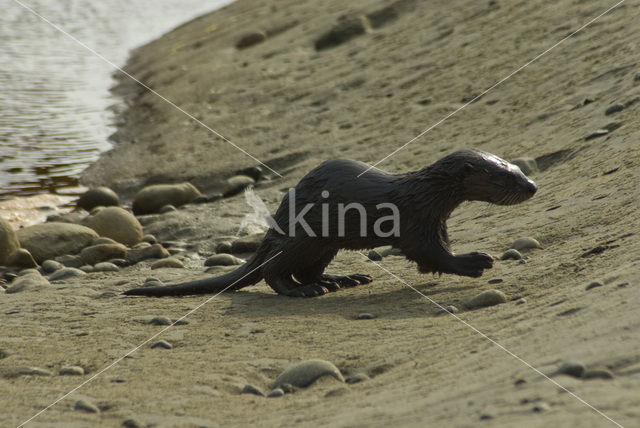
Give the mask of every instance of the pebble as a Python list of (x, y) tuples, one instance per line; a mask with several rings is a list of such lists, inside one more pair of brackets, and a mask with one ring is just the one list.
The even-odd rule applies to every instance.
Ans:
[(264, 397), (266, 395), (259, 388), (255, 386), (250, 384), (246, 384), (242, 390), (241, 393), (246, 394), (252, 394)]
[(601, 282), (597, 281), (592, 281), (594, 282), (590, 282), (585, 288), (586, 292), (587, 291), (594, 288), (598, 287), (602, 287), (603, 285)]
[(225, 266), (240, 265), (246, 261), (230, 254), (216, 254), (206, 259), (204, 265), (208, 267), (211, 266)]
[(542, 247), (540, 243), (535, 239), (531, 237), (522, 237), (517, 239), (511, 244), (510, 248), (519, 251), (537, 248), (541, 249)]
[(91, 273), (95, 271), (94, 267), (90, 265), (84, 265), (79, 268), (79, 269), (84, 272), (87, 273)]
[(178, 259), (173, 257), (169, 257), (169, 258), (162, 259), (155, 262), (151, 265), (151, 269), (153, 270), (163, 268), (184, 268), (184, 266), (183, 262)]
[(367, 374), (363, 373), (357, 373), (359, 374), (352, 375), (346, 378), (345, 377), (345, 382), (349, 384), (359, 383), (365, 381), (369, 380), (370, 378)]
[(97, 263), (93, 268), (94, 273), (95, 272), (116, 272), (121, 271), (119, 267), (113, 263), (109, 262), (100, 262), (102, 263)]
[(49, 278), (50, 281), (55, 281), (64, 280), (75, 277), (87, 275), (85, 272), (76, 268), (66, 267), (53, 273)]
[(237, 175), (230, 178), (226, 181), (225, 189), (223, 193), (223, 197), (230, 197), (238, 194), (245, 190), (246, 188), (255, 184), (255, 180), (253, 178), (246, 175)]
[(123, 259), (112, 259), (107, 262), (110, 263), (111, 263), (119, 267), (125, 267), (129, 265), (129, 263), (127, 260)]
[(151, 345), (151, 347), (152, 349), (157, 348), (167, 349), (171, 349), (174, 347), (168, 341), (164, 340), (159, 340)]
[(21, 292), (26, 291), (35, 291), (43, 289), (51, 286), (48, 280), (36, 271), (34, 273), (30, 273), (26, 275), (22, 275), (18, 277), (6, 288), (5, 292), (8, 294)]
[(5, 263), (7, 266), (21, 268), (35, 268), (38, 266), (33, 257), (29, 251), (23, 248), (19, 248), (10, 254), (6, 259)]
[(376, 251), (375, 250), (371, 250), (368, 254), (368, 259), (374, 261), (380, 261), (382, 260), (382, 256)]
[(37, 367), (26, 367), (19, 370), (19, 374), (21, 375), (42, 376), (52, 376), (53, 374), (51, 371)]
[(135, 195), (132, 208), (135, 215), (159, 213), (161, 208), (167, 205), (171, 205), (178, 207), (190, 202), (197, 197), (202, 195), (200, 192), (193, 184), (186, 182), (175, 184), (158, 184), (145, 187)]
[(149, 321), (149, 324), (153, 325), (166, 326), (171, 325), (172, 321), (167, 317), (163, 316), (156, 316)]
[(275, 388), (266, 396), (269, 398), (281, 397), (284, 396), (285, 393), (284, 393), (283, 389), (279, 388)]
[(93, 230), (87, 227), (81, 225), (65, 223), (53, 223), (44, 223), (26, 227), (17, 231), (16, 233), (22, 247), (28, 250), (34, 258), (36, 262), (40, 263), (48, 259), (54, 259), (59, 256), (78, 252), (91, 243), (94, 239), (98, 238), (98, 234)]
[(101, 236), (110, 238), (117, 242), (127, 246), (132, 246), (140, 242), (142, 238), (142, 226), (133, 214), (120, 207), (107, 207), (88, 217), (83, 221), (84, 225), (94, 230)]
[(504, 252), (500, 258), (502, 260), (521, 260), (522, 258), (522, 254), (517, 250), (512, 248)]
[(634, 74), (633, 81), (637, 83), (638, 82), (640, 82), (640, 72), (637, 72)]
[(586, 136), (585, 139), (586, 141), (590, 140), (607, 135), (610, 132), (606, 129), (598, 129), (594, 131)]
[(82, 411), (90, 413), (100, 413), (100, 409), (94, 404), (89, 401), (84, 399), (77, 400), (74, 406), (74, 410)]
[(49, 259), (44, 261), (41, 266), (44, 272), (47, 273), (52, 273), (58, 270), (63, 268), (64, 266), (63, 264), (56, 261), (52, 260)]
[(244, 168), (235, 172), (234, 174), (239, 175), (245, 175), (250, 177), (257, 181), (263, 178), (264, 173), (261, 167), (259, 166), (253, 166), (245, 168)]
[(264, 239), (265, 233), (258, 233), (250, 235), (237, 239), (231, 245), (231, 251), (234, 253), (249, 253), (254, 252), (258, 249)]
[(366, 27), (365, 22), (368, 21), (366, 17), (353, 14), (341, 16), (338, 21), (333, 27), (323, 34), (315, 41), (314, 46), (317, 51), (335, 47), (345, 43), (355, 37), (364, 34), (366, 31)]
[(612, 372), (606, 369), (586, 369), (582, 376), (583, 379), (613, 379), (614, 376)]
[(549, 404), (542, 402), (541, 402), (537, 404), (531, 409), (535, 412), (541, 412), (548, 411), (550, 408)]
[(236, 49), (244, 49), (255, 45), (265, 41), (267, 37), (266, 33), (263, 31), (255, 31), (244, 34), (239, 39), (235, 44)]
[(133, 264), (137, 263), (144, 260), (152, 258), (166, 258), (170, 256), (169, 252), (163, 247), (159, 244), (153, 244), (146, 247), (139, 248), (133, 248), (128, 251), (127, 256), (127, 261)]
[(216, 252), (219, 253), (231, 253), (232, 246), (231, 242), (227, 241), (223, 241), (219, 243), (218, 243), (216, 247)]
[(525, 157), (514, 159), (510, 162), (519, 167), (523, 174), (528, 175), (537, 171), (538, 169), (537, 162), (535, 158)]
[(80, 256), (84, 263), (92, 265), (112, 259), (117, 258), (125, 258), (128, 250), (123, 244), (114, 243), (112, 244), (99, 244), (90, 246), (85, 248), (81, 251)]
[(361, 320), (365, 320), (372, 319), (376, 318), (376, 315), (369, 313), (361, 313), (356, 316), (356, 319)]
[(459, 310), (456, 306), (452, 305), (447, 305), (442, 308), (438, 308), (436, 312), (436, 315), (441, 315), (449, 313), (450, 314), (458, 313), (460, 311)]
[(145, 428), (147, 425), (135, 419), (131, 418), (127, 419), (122, 422), (122, 427), (125, 428)]
[(89, 211), (98, 206), (120, 206), (120, 201), (118, 195), (111, 189), (107, 187), (98, 187), (96, 188), (92, 188), (81, 195), (77, 202), (77, 206), (86, 210)]
[(382, 257), (392, 256), (401, 256), (403, 255), (402, 251), (398, 248), (389, 247), (384, 249), (380, 253)]
[(78, 268), (84, 264), (84, 263), (80, 257), (81, 256), (71, 255), (63, 255), (58, 257), (57, 258), (56, 256), (55, 261), (63, 265), (64, 266), (69, 267)]
[(60, 369), (59, 374), (59, 375), (63, 376), (67, 375), (74, 376), (81, 376), (85, 374), (85, 369), (79, 366), (65, 366)]
[(177, 211), (177, 209), (174, 205), (168, 204), (163, 206), (159, 209), (159, 213), (164, 214)]
[(0, 265), (4, 265), (6, 260), (9, 255), (15, 251), (20, 248), (20, 243), (18, 239), (17, 235), (10, 223), (2, 217), (0, 217)]
[(518, 299), (515, 302), (515, 304), (520, 305), (525, 304), (527, 302), (526, 298), (522, 297)]
[(550, 375), (552, 376), (560, 374), (565, 374), (577, 378), (581, 378), (585, 372), (585, 366), (581, 363), (577, 361), (567, 361), (562, 363), (558, 369)]
[(278, 377), (274, 383), (274, 388), (277, 388), (284, 384), (290, 384), (296, 387), (305, 387), (310, 385), (320, 377), (328, 375), (333, 377), (343, 383), (344, 379), (338, 368), (335, 365), (328, 361), (318, 359), (314, 359), (295, 364), (287, 369)]
[(154, 244), (158, 242), (155, 236), (150, 234), (146, 234), (141, 238), (142, 242), (146, 242), (150, 244)]
[(92, 242), (91, 245), (108, 244), (115, 244), (118, 243), (114, 240), (110, 238), (106, 237), (99, 237)]
[(492, 306), (504, 303), (506, 302), (506, 297), (504, 293), (498, 290), (485, 290), (479, 294), (467, 300), (466, 305), (468, 309), (473, 309)]
[(614, 104), (610, 106), (605, 110), (605, 115), (610, 115), (623, 110), (625, 108), (624, 105), (620, 104)]

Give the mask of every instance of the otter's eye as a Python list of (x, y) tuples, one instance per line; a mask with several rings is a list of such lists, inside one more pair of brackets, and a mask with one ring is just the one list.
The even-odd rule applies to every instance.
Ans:
[(473, 165), (467, 162), (465, 162), (464, 165), (464, 169), (465, 173), (470, 173), (474, 171), (475, 171), (475, 169)]

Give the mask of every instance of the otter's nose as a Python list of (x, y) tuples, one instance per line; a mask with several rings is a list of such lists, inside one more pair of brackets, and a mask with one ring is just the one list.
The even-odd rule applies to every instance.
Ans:
[(531, 180), (527, 179), (526, 188), (527, 190), (530, 194), (532, 197), (537, 191), (537, 185)]

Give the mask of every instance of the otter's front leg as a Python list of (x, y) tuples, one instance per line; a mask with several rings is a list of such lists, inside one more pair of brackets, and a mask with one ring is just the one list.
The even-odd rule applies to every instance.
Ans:
[(439, 245), (425, 251), (419, 256), (417, 261), (420, 272), (425, 273), (446, 273), (472, 277), (478, 277), (482, 275), (484, 270), (492, 268), (494, 260), (491, 256), (485, 253), (478, 252), (456, 255)]

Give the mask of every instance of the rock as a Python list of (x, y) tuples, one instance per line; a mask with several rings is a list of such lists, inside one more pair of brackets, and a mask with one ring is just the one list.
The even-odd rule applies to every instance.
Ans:
[(266, 396), (269, 398), (273, 398), (280, 397), (284, 396), (285, 393), (284, 393), (283, 389), (279, 388), (275, 388)]
[(91, 273), (95, 271), (94, 267), (90, 265), (84, 265), (79, 268), (79, 269), (84, 272), (87, 273)]
[(585, 288), (586, 291), (590, 290), (590, 289), (598, 287), (602, 287), (603, 285), (602, 283), (597, 281), (592, 281), (594, 282), (589, 283)]
[(164, 340), (159, 340), (151, 345), (152, 350), (153, 349), (157, 348), (166, 349), (172, 349), (173, 347), (168, 341)]
[(613, 379), (614, 376), (612, 372), (608, 370), (604, 369), (586, 369), (582, 375), (583, 380), (584, 379)]
[(252, 394), (264, 397), (265, 395), (259, 388), (255, 386), (250, 384), (246, 384), (242, 390), (241, 393), (246, 394)]
[(337, 23), (328, 31), (320, 36), (315, 42), (315, 49), (318, 51), (335, 47), (344, 43), (359, 35), (366, 33), (366, 17), (354, 15), (344, 15), (339, 18)]
[(53, 260), (45, 260), (41, 265), (42, 268), (45, 273), (52, 273), (64, 267), (63, 264)]
[(522, 259), (522, 254), (517, 250), (512, 248), (504, 252), (500, 258), (502, 260), (518, 260)]
[(85, 371), (82, 367), (78, 366), (66, 366), (62, 368), (61, 368), (59, 372), (59, 375), (81, 376), (85, 374)]
[(219, 253), (231, 253), (232, 247), (232, 246), (231, 242), (225, 241), (221, 241), (223, 242), (218, 243), (216, 247), (216, 252)]
[(95, 272), (116, 272), (121, 271), (119, 267), (113, 263), (109, 262), (100, 262), (102, 263), (97, 263), (93, 268), (94, 273)]
[(634, 83), (636, 83), (640, 82), (640, 72), (636, 72), (634, 75), (633, 79)]
[(23, 268), (35, 268), (39, 265), (35, 261), (30, 252), (23, 248), (19, 248), (10, 254), (6, 259), (5, 264), (10, 267)]
[(153, 235), (149, 234), (147, 234), (142, 237), (142, 242), (146, 242), (150, 244), (154, 244), (157, 243), (157, 239)]
[(0, 265), (5, 265), (6, 260), (9, 255), (15, 251), (20, 248), (20, 243), (16, 234), (11, 225), (8, 221), (1, 217), (0, 218)]
[(540, 412), (548, 411), (550, 408), (549, 404), (542, 402), (540, 402), (533, 406), (532, 410), (535, 412), (539, 413)]
[(511, 245), (510, 248), (519, 251), (537, 248), (540, 249), (542, 248), (541, 244), (535, 239), (531, 237), (524, 237), (516, 239)]
[(163, 214), (171, 212), (177, 211), (177, 209), (174, 205), (168, 204), (163, 206), (162, 206), (159, 211), (159, 213)]
[(184, 264), (179, 260), (175, 258), (171, 257), (163, 259), (161, 259), (155, 262), (151, 265), (151, 269), (153, 270), (163, 268), (184, 268)]
[(193, 184), (186, 182), (175, 184), (160, 184), (148, 186), (139, 191), (134, 198), (133, 205), (133, 211), (135, 215), (159, 213), (161, 208), (167, 205), (171, 205), (178, 207), (190, 202), (197, 197), (202, 195), (200, 192)]
[(240, 265), (246, 261), (230, 254), (217, 254), (210, 257), (205, 261), (204, 266), (225, 266)]
[(264, 173), (261, 167), (259, 166), (252, 166), (250, 167), (244, 168), (235, 172), (236, 175), (243, 175), (248, 176), (257, 181), (263, 178)]
[(89, 401), (84, 399), (79, 399), (74, 405), (74, 410), (87, 412), (90, 413), (100, 413), (100, 409), (94, 404)]
[(515, 302), (515, 304), (520, 305), (525, 304), (527, 302), (526, 298), (522, 297), (518, 299)]
[(18, 375), (37, 376), (52, 376), (53, 374), (51, 371), (37, 367), (23, 367), (18, 369)]
[(265, 234), (263, 233), (257, 233), (240, 238), (232, 242), (231, 247), (231, 251), (234, 253), (247, 253), (254, 252), (258, 249), (264, 238)]
[(133, 264), (137, 263), (141, 261), (153, 258), (161, 259), (162, 258), (166, 258), (170, 256), (169, 252), (163, 247), (159, 244), (155, 244), (145, 247), (141, 247), (130, 249), (127, 254), (127, 261)]
[(585, 366), (581, 363), (577, 361), (567, 361), (562, 363), (558, 369), (553, 373), (549, 376), (553, 376), (561, 374), (565, 374), (574, 377), (581, 378), (585, 372)]
[(149, 321), (149, 324), (153, 325), (166, 326), (171, 325), (172, 321), (167, 317), (163, 316), (156, 316)]
[(261, 43), (265, 41), (267, 37), (266, 33), (263, 31), (254, 31), (245, 34), (239, 38), (235, 45), (236, 49), (244, 49), (255, 45)]
[(535, 158), (525, 157), (515, 159), (510, 162), (519, 167), (523, 174), (528, 175), (537, 171), (538, 167)]
[(255, 180), (249, 176), (243, 175), (237, 175), (230, 178), (226, 181), (225, 189), (223, 193), (223, 197), (230, 197), (240, 193), (248, 187), (255, 184)]
[(135, 419), (131, 418), (130, 418), (123, 421), (121, 426), (124, 428), (145, 428), (147, 425)]
[(382, 260), (382, 256), (376, 251), (375, 250), (371, 250), (370, 252), (369, 250), (368, 256), (367, 256), (369, 260), (376, 261), (380, 261)]
[(88, 215), (88, 212), (81, 208), (77, 208), (73, 211), (68, 213), (60, 214), (53, 214), (47, 217), (46, 222), (58, 222), (76, 224), (81, 224), (82, 220)]
[(361, 313), (356, 316), (357, 321), (358, 320), (363, 320), (374, 319), (377, 317), (373, 314), (367, 313)]
[(9, 286), (6, 290), (6, 294), (16, 293), (26, 291), (37, 291), (42, 289), (51, 287), (50, 283), (46, 278), (42, 276), (36, 271), (35, 273), (31, 273), (17, 277)]
[(286, 370), (278, 377), (274, 383), (274, 388), (277, 388), (284, 384), (290, 384), (296, 387), (305, 387), (310, 385), (319, 378), (328, 375), (333, 377), (343, 383), (344, 379), (338, 368), (329, 361), (314, 359), (295, 364)]
[(107, 237), (127, 246), (132, 246), (140, 242), (142, 238), (142, 227), (138, 220), (130, 213), (122, 208), (118, 207), (107, 207), (94, 214), (90, 215), (82, 223), (94, 230), (101, 236)]
[(106, 237), (99, 237), (92, 242), (91, 245), (110, 244), (116, 244), (118, 243), (114, 240), (110, 238)]
[(436, 315), (452, 314), (455, 313), (459, 312), (459, 310), (456, 306), (452, 305), (448, 305), (441, 308), (440, 308), (436, 311)]
[(64, 280), (75, 277), (82, 276), (86, 275), (86, 273), (79, 269), (70, 267), (66, 267), (53, 273), (49, 278), (50, 281), (59, 281)]
[(72, 267), (77, 268), (81, 267), (84, 263), (80, 257), (81, 256), (71, 255), (64, 255), (62, 256), (56, 257), (55, 261), (67, 267)]
[(40, 263), (48, 259), (54, 259), (59, 256), (78, 252), (89, 244), (98, 237), (98, 234), (90, 228), (80, 225), (65, 223), (57, 223), (53, 222), (40, 224), (23, 228), (16, 232), (21, 245), (31, 253), (36, 262)]
[(107, 187), (98, 187), (96, 188), (92, 188), (81, 195), (77, 202), (77, 206), (86, 210), (89, 211), (98, 206), (120, 206), (120, 201), (118, 195), (111, 189)]
[(467, 300), (465, 304), (467, 308), (471, 309), (475, 309), (485, 307), (501, 304), (506, 302), (506, 297), (504, 293), (498, 290), (485, 290), (479, 294)]
[(605, 115), (610, 115), (623, 110), (625, 107), (624, 105), (620, 104), (614, 104), (610, 106), (605, 110)]
[(388, 247), (390, 248), (386, 248), (380, 253), (382, 257), (393, 256), (401, 256), (403, 255), (402, 251), (398, 248)]
[(350, 384), (359, 383), (370, 379), (370, 378), (367, 374), (363, 373), (360, 373), (350, 376), (345, 379), (345, 382)]
[(585, 139), (587, 141), (604, 136), (608, 134), (609, 132), (609, 130), (605, 129), (598, 129), (594, 131), (586, 136)]
[(125, 258), (127, 253), (127, 248), (121, 244), (116, 243), (114, 244), (103, 244), (93, 245), (85, 248), (81, 251), (80, 256), (84, 263), (92, 265), (116, 258)]

